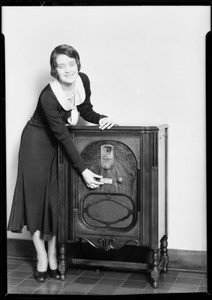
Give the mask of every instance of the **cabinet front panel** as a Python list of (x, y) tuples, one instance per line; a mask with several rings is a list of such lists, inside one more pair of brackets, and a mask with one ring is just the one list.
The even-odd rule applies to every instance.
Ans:
[(81, 177), (77, 176), (77, 182), (78, 190), (74, 218), (76, 236), (85, 236), (85, 233), (92, 235), (103, 233), (107, 235), (117, 235), (126, 236), (126, 239), (129, 239), (129, 232), (132, 231), (135, 239), (139, 238), (140, 231), (138, 227), (138, 211), (138, 175), (137, 162), (134, 154), (130, 148), (124, 143), (110, 139), (105, 140), (98, 140), (87, 144), (81, 152), (81, 156), (87, 167), (95, 173), (103, 176), (104, 184), (97, 189), (92, 190), (88, 189)]

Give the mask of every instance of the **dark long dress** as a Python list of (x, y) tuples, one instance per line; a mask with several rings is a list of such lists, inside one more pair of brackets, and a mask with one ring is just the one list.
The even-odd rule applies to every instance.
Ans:
[[(22, 232), (22, 229), (25, 224), (32, 235), (36, 230), (40, 230), (44, 234), (57, 234), (57, 196), (58, 192), (57, 183), (57, 149), (58, 143), (62, 144), (69, 157), (72, 164), (80, 172), (85, 171), (85, 166), (71, 138), (66, 126), (66, 120), (71, 116), (71, 111), (64, 110), (58, 101), (49, 84), (48, 84), (41, 93), (38, 102), (37, 107), (32, 117), (25, 127), (22, 133), (19, 154), (17, 181), (16, 183), (12, 207), (8, 225), (8, 230), (14, 232)], [(100, 118), (105, 116), (94, 112), (90, 99), (91, 92), (89, 79), (86, 74), (79, 72), (81, 78), (85, 89), (86, 98), (84, 102), (77, 107), (80, 114), (84, 119), (95, 124), (99, 123)]]

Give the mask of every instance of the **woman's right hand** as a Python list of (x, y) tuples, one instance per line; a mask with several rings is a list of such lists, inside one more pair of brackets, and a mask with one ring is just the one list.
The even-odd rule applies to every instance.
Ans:
[(99, 178), (99, 179), (103, 178), (103, 176), (93, 173), (91, 170), (87, 169), (85, 169), (82, 173), (83, 178), (88, 188), (94, 189), (99, 187), (100, 185), (104, 184), (103, 182), (95, 180), (97, 179), (95, 178)]

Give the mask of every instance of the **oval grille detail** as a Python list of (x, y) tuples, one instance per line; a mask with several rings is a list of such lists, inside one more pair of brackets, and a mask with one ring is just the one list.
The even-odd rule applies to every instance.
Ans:
[(83, 221), (88, 225), (93, 227), (120, 228), (125, 229), (132, 224), (134, 219), (135, 215), (133, 204), (130, 198), (125, 195), (119, 194), (106, 195), (100, 194), (89, 194), (83, 201), (82, 211)]

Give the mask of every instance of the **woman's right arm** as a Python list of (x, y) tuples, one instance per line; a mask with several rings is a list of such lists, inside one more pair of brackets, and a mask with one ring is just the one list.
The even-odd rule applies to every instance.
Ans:
[(59, 112), (59, 105), (58, 101), (51, 96), (52, 95), (44, 94), (40, 96), (40, 103), (48, 125), (54, 135), (56, 139), (62, 143), (68, 155), (72, 162), (74, 167), (78, 169), (81, 172), (86, 184), (88, 188), (96, 188), (100, 186), (102, 182), (96, 180), (96, 178), (102, 179), (102, 176), (98, 175), (87, 169), (69, 133), (64, 121), (61, 116)]

